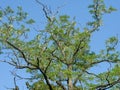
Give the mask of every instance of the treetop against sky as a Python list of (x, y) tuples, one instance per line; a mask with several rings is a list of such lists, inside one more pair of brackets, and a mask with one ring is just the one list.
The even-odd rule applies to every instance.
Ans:
[[(120, 13), (119, 10), (120, 6), (119, 5), (120, 1), (98, 0), (81, 0), (72, 1), (66, 0), (46, 0), (42, 1), (38, 0), (28, 0), (30, 1), (19, 0), (13, 1), (15, 0), (7, 1), (1, 0), (0, 7), (0, 64), (2, 68), (0, 70), (3, 71), (3, 67), (5, 72), (6, 73), (2, 73), (1, 80), (2, 90), (6, 89), (8, 87), (19, 90), (44, 90), (42, 89), (51, 90), (104, 90), (106, 89), (115, 90), (119, 89), (120, 77), (119, 79), (120, 71), (119, 73), (120, 65), (120, 52), (119, 43), (120, 33), (117, 31), (120, 29), (119, 24), (119, 19), (118, 17)], [(11, 71), (12, 75), (7, 71), (9, 70)], [(7, 76), (10, 75), (10, 77)]]

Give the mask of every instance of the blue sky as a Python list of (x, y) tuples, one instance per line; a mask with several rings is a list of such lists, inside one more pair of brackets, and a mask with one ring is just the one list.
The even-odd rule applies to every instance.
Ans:
[[(104, 43), (107, 38), (111, 36), (118, 35), (119, 39), (120, 39), (120, 20), (119, 15), (120, 17), (120, 0), (106, 0), (106, 3), (109, 7), (109, 5), (113, 5), (114, 7), (118, 9), (118, 11), (110, 14), (105, 15), (103, 19), (104, 21), (104, 22), (103, 26), (102, 26), (100, 31), (94, 33), (92, 37), (91, 44), (92, 47), (91, 48), (92, 50), (97, 52), (101, 49), (104, 49)], [(83, 28), (86, 22), (91, 20), (90, 16), (88, 13), (87, 5), (91, 3), (92, 0), (41, 0), (41, 2), (45, 3), (53, 12), (53, 13), (58, 9), (56, 8), (61, 7), (57, 10), (59, 11), (58, 15), (62, 15), (65, 14), (70, 15), (73, 19), (74, 15), (76, 18), (77, 23), (78, 21), (78, 26), (80, 26), (80, 28)], [(45, 18), (40, 6), (36, 3), (35, 4), (35, 0), (0, 0), (0, 7), (5, 8), (6, 6), (10, 6), (15, 9), (16, 9), (17, 6), (22, 6), (24, 11), (28, 12), (30, 17), (34, 19), (35, 19), (36, 23), (34, 26), (36, 28), (40, 28), (41, 30), (45, 24), (44, 18), (45, 20)], [(1, 71), (0, 78), (0, 90), (6, 90), (5, 86), (6, 87), (13, 87), (13, 77), (10, 72), (11, 71), (15, 69), (8, 64), (0, 63), (0, 73)], [(19, 80), (18, 83), (21, 87), (21, 90), (25, 90), (24, 82), (21, 81), (23, 80)], [(16, 71), (22, 75), (27, 77), (27, 73), (26, 75), (24, 71)], [(99, 71), (103, 71), (105, 66), (106, 65), (102, 66), (104, 65), (98, 67)], [(116, 49), (120, 51), (120, 43)], [(95, 72), (96, 72), (96, 70), (92, 70)], [(1, 56), (0, 58), (1, 60)]]

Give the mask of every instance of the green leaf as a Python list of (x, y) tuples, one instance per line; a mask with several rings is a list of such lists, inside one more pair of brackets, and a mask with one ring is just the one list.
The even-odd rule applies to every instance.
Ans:
[(111, 5), (109, 8), (110, 11), (116, 11), (117, 9), (112, 7)]
[(26, 23), (28, 24), (32, 24), (36, 22), (32, 19), (28, 20)]
[(3, 15), (3, 13), (1, 9), (0, 12), (0, 19)]

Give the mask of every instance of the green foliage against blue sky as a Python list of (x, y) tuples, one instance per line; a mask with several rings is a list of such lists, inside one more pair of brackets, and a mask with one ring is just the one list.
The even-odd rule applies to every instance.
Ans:
[[(71, 18), (75, 17), (77, 22), (78, 22), (77, 25), (81, 27), (81, 31), (84, 27), (86, 22), (91, 21), (92, 18), (88, 12), (87, 6), (91, 3), (91, 0), (42, 0), (40, 1), (47, 5), (48, 5), (49, 9), (51, 9), (52, 13), (55, 14), (56, 14), (56, 10), (58, 10), (58, 15), (62, 15), (66, 14), (70, 16)], [(120, 23), (119, 25), (120, 17), (119, 19), (120, 13), (120, 1), (118, 0), (106, 0), (107, 6), (112, 5), (119, 10), (116, 12), (114, 12), (108, 15), (105, 15), (103, 19), (103, 26), (101, 27), (99, 32), (95, 32), (92, 38), (91, 43), (92, 47), (91, 49), (96, 52), (97, 52), (100, 50), (105, 48), (105, 42), (104, 42), (108, 37), (113, 36), (118, 36), (116, 37), (120, 38)], [(45, 19), (44, 14), (40, 6), (33, 0), (1, 0), (0, 3), (0, 8), (4, 8), (7, 6), (9, 6), (17, 10), (16, 8), (19, 6), (22, 6), (24, 11), (28, 12), (29, 16), (27, 16), (34, 19), (36, 23), (30, 28), (38, 28), (43, 29), (46, 22), (44, 19)], [(0, 90), (7, 90), (4, 88), (7, 87), (11, 87), (13, 84), (13, 78), (10, 73), (11, 68), (8, 64), (6, 67), (6, 64), (0, 63), (0, 71), (2, 72), (0, 76)], [(104, 70), (100, 67), (105, 67), (106, 65), (105, 63), (104, 65), (97, 68), (102, 71)], [(22, 84), (21, 85), (21, 86), (24, 90), (25, 86)], [(36, 34), (32, 32), (30, 36)], [(120, 48), (118, 45), (117, 50), (120, 50)], [(24, 77), (24, 73), (25, 72), (21, 73)], [(17, 82), (20, 83), (21, 83), (21, 81)], [(93, 70), (93, 72), (97, 72), (95, 71)], [(3, 57), (2, 55), (1, 57)], [(5, 87), (3, 87), (4, 85)], [(99, 69), (100, 68), (102, 69)]]

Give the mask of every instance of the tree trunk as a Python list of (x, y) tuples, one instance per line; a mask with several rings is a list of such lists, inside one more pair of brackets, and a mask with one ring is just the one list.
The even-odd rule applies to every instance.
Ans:
[(68, 90), (73, 90), (73, 86), (72, 79), (70, 77), (68, 80)]
[[(71, 73), (69, 77), (68, 75), (68, 90), (73, 90), (73, 86), (72, 79)], [(68, 70), (71, 71), (72, 70), (72, 66), (70, 65), (68, 65)]]

